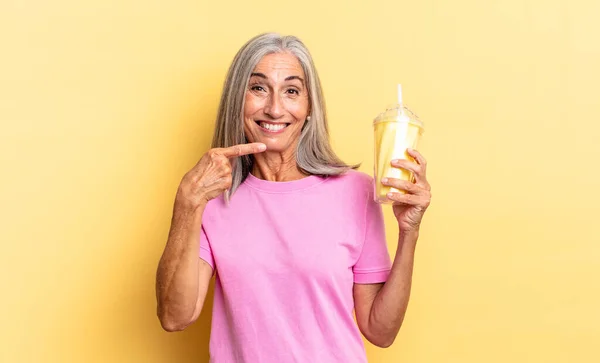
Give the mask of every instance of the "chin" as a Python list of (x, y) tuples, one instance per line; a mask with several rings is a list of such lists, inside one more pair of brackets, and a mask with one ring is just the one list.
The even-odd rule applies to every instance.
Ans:
[(264, 141), (260, 141), (258, 142), (263, 142), (267, 147), (266, 153), (267, 152), (283, 152), (289, 149), (291, 145), (282, 145), (281, 143), (275, 142), (268, 142), (271, 140), (266, 140)]

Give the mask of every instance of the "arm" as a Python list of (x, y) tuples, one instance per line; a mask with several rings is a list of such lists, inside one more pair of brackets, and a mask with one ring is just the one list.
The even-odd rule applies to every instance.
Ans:
[(212, 267), (199, 257), (199, 246), (201, 223), (204, 206), (193, 209), (177, 206), (174, 211), (168, 239), (165, 249), (159, 263), (156, 280), (157, 306), (157, 314), (163, 328), (167, 331), (176, 331), (183, 330), (198, 318), (202, 309), (212, 274)]
[(402, 324), (408, 305), (410, 294), (415, 250), (418, 232), (413, 231), (400, 234), (396, 255), (388, 278), (385, 283), (373, 284), (354, 284), (354, 295), (356, 316), (358, 325), (365, 338), (373, 344), (380, 347), (389, 347), (394, 341)]
[(220, 195), (232, 185), (232, 167), (229, 159), (245, 155), (262, 152), (267, 148), (264, 144), (254, 143), (232, 146), (228, 148), (215, 148), (208, 151), (192, 169), (183, 177), (177, 192), (172, 220), (168, 240), (157, 270), (156, 282), (157, 314), (163, 328), (168, 331), (183, 330), (200, 316), (212, 274), (212, 267), (199, 257), (199, 247), (202, 225), (202, 217), (208, 201)]
[(430, 203), (431, 197), (431, 188), (426, 177), (426, 167), (427, 163), (424, 157), (415, 150), (407, 149), (408, 154), (415, 160), (392, 160), (392, 166), (411, 171), (414, 177), (413, 182), (392, 178), (382, 179), (383, 184), (405, 191), (405, 193), (389, 193), (388, 198), (393, 201), (393, 211), (398, 223), (399, 233), (398, 247), (390, 273), (387, 280), (384, 284), (363, 285), (355, 285), (354, 294), (357, 322), (363, 334), (372, 343), (381, 347), (388, 347), (393, 343), (401, 326), (407, 307), (410, 294), (415, 250), (422, 218)]

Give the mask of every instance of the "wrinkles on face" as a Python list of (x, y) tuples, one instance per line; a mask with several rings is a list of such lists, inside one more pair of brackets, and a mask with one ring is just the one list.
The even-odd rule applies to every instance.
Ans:
[(260, 142), (267, 145), (267, 152), (255, 156), (257, 164), (268, 174), (270, 169), (273, 173), (285, 173), (296, 172), (295, 157), (296, 147), (309, 111), (309, 100), (303, 68), (297, 58), (289, 53), (274, 53), (263, 57), (251, 74), (246, 91), (244, 113), (244, 131), (249, 142)]

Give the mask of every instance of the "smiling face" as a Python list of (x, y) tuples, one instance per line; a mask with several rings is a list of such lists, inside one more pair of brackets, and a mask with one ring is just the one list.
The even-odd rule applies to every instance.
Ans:
[(294, 152), (304, 124), (309, 112), (309, 101), (304, 72), (300, 63), (296, 57), (289, 53), (273, 53), (263, 57), (252, 72), (246, 92), (244, 111), (244, 131), (249, 142), (260, 142), (267, 145), (267, 152), (290, 153)]

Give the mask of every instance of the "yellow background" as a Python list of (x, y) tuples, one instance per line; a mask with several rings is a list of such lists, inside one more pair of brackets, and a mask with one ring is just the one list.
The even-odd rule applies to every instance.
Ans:
[[(197, 324), (182, 333), (163, 333), (155, 316), (154, 275), (167, 236), (174, 194), (180, 179), (208, 148), (225, 71), (238, 48), (253, 35), (270, 30), (298, 35), (312, 52), (324, 85), (335, 150), (348, 162), (363, 162), (362, 171), (372, 172), (372, 119), (394, 100), (395, 83), (403, 83), (406, 103), (426, 122), (425, 138), (420, 149), (429, 160), (429, 176), (433, 189), (433, 203), (426, 215), (417, 253), (413, 293), (405, 323), (395, 344), (387, 350), (367, 346), (370, 363), (600, 362), (600, 253), (599, 214), (600, 104), (600, 1), (537, 0), (383, 1), (166, 1), (102, 0), (3, 1), (0, 7), (0, 55), (1, 275), (0, 362), (207, 362), (210, 315), (205, 311)], [(390, 251), (394, 252), (396, 231), (390, 210), (386, 210)]]

